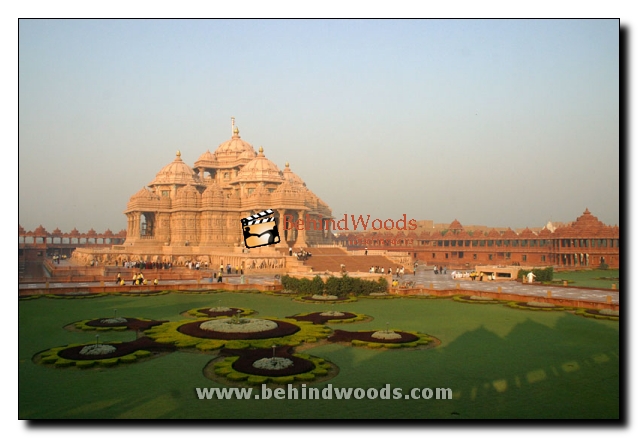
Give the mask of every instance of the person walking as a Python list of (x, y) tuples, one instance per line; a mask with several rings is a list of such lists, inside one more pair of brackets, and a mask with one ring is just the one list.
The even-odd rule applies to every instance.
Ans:
[(535, 278), (536, 278), (535, 274), (531, 271), (527, 274), (527, 281), (530, 285), (531, 284), (533, 283)]

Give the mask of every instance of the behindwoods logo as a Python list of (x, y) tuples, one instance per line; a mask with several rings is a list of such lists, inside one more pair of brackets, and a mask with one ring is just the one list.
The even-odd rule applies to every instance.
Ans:
[(325, 221), (321, 219), (312, 219), (307, 216), (305, 220), (301, 219), (293, 220), (293, 215), (284, 215), (284, 219), (283, 230), (320, 230), (327, 229), (343, 231), (355, 231), (360, 230), (367, 231), (369, 228), (376, 231), (381, 229), (390, 230), (395, 230), (412, 231), (417, 229), (417, 223), (415, 219), (408, 220), (405, 213), (401, 219), (396, 220), (390, 219), (382, 220), (377, 218), (370, 221), (370, 215), (366, 215), (366, 219), (360, 214), (356, 219), (355, 215), (350, 215), (344, 214), (343, 218), (335, 222), (335, 219), (326, 219)]

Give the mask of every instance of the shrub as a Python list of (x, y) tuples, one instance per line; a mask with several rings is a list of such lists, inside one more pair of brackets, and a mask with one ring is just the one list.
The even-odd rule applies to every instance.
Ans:
[(319, 276), (315, 276), (312, 280), (305, 278), (300, 279), (294, 278), (284, 275), (281, 280), (284, 289), (305, 295), (323, 294), (324, 293), (341, 297), (346, 297), (349, 295), (359, 296), (360, 295), (369, 295), (376, 292), (387, 292), (388, 288), (388, 281), (384, 278), (380, 278), (376, 281), (350, 277), (346, 273), (339, 277), (331, 276), (324, 282)]
[(312, 295), (313, 294), (323, 294), (324, 290), (324, 283), (322, 279), (317, 274), (313, 279), (310, 286)]
[(269, 378), (265, 376), (262, 376), (252, 375), (247, 378), (247, 382), (250, 384), (254, 385), (258, 385), (268, 382)]
[[(553, 267), (548, 267), (543, 269), (537, 268), (532, 269), (531, 272), (536, 276), (535, 281), (542, 282), (548, 282), (553, 280)], [(523, 279), (531, 271), (522, 269), (518, 271), (517, 279)]]

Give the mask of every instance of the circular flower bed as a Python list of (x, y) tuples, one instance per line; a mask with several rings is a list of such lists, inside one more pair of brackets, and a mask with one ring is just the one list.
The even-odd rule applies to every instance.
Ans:
[(202, 295), (218, 293), (226, 292), (228, 291), (222, 290), (221, 290), (199, 289), (194, 289), (190, 290), (173, 290), (167, 291), (171, 293), (183, 294)]
[(386, 299), (401, 298), (401, 296), (397, 295), (393, 295), (386, 292), (374, 292), (367, 295), (360, 295), (359, 297), (363, 298), (374, 299)]
[(179, 326), (178, 331), (183, 334), (197, 338), (225, 340), (243, 340), (275, 338), (292, 335), (300, 330), (300, 327), (285, 321), (277, 321), (265, 319), (260, 319), (242, 318), (240, 323), (235, 323), (230, 319), (218, 319), (190, 322)]
[[(335, 330), (332, 336), (327, 339), (331, 342), (347, 342), (354, 346), (364, 346), (370, 348), (413, 348), (427, 345), (432, 347), (441, 343), (433, 337), (415, 332), (398, 331), (394, 330), (390, 331), (364, 331), (352, 332), (340, 330)], [(387, 336), (383, 339), (379, 339), (380, 336)]]
[[(199, 328), (203, 330), (219, 333), (246, 334), (253, 334), (271, 331), (278, 328), (278, 324), (271, 320), (251, 318), (252, 319), (244, 318), (237, 319), (231, 318), (218, 320), (210, 320), (200, 324)], [(297, 331), (296, 326), (294, 331)]]
[(92, 344), (83, 347), (78, 354), (83, 355), (91, 355), (95, 356), (102, 355), (107, 355), (116, 351), (116, 347), (106, 344)]
[[(223, 325), (231, 326), (230, 319), (204, 319), (192, 322), (188, 321), (169, 322), (152, 328), (146, 331), (146, 335), (161, 343), (169, 343), (184, 348), (193, 347), (203, 351), (213, 350), (223, 348), (241, 349), (251, 347), (261, 348), (270, 347), (274, 344), (294, 346), (299, 345), (303, 342), (311, 343), (323, 338), (327, 338), (331, 331), (328, 327), (303, 321), (297, 321), (290, 319), (264, 318), (256, 321), (268, 321), (267, 325), (275, 324), (274, 328), (266, 330), (260, 330), (250, 322), (245, 323), (254, 328), (249, 331), (241, 331), (241, 329), (235, 329), (231, 332), (217, 330)], [(250, 317), (241, 319), (251, 321)], [(238, 327), (245, 324), (234, 324)], [(207, 331), (206, 327), (213, 329)]]
[(403, 338), (404, 337), (400, 334), (393, 331), (379, 331), (372, 333), (371, 337), (375, 339), (384, 340), (399, 340)]
[(454, 296), (453, 299), (458, 302), (470, 303), (489, 304), (497, 304), (502, 302), (490, 297), (484, 297), (473, 295), (471, 296)]
[(115, 293), (118, 295), (130, 297), (142, 297), (153, 296), (164, 295), (170, 293), (170, 291), (166, 290), (145, 290), (143, 291), (130, 291)]
[(87, 291), (74, 291), (70, 292), (57, 294), (50, 294), (44, 295), (48, 298), (61, 299), (79, 299), (94, 298), (107, 295), (106, 293), (91, 293)]
[(235, 307), (215, 306), (217, 307), (209, 307), (193, 309), (187, 311), (186, 314), (192, 316), (201, 318), (202, 317), (211, 317), (215, 318), (220, 317), (232, 317), (237, 316), (238, 312), (242, 316), (246, 316), (251, 315), (256, 313), (254, 310), (245, 308)]
[(120, 317), (116, 318), (101, 318), (81, 321), (73, 323), (70, 327), (73, 327), (78, 330), (87, 331), (91, 331), (95, 330), (99, 331), (116, 330), (139, 330), (143, 331), (155, 326), (165, 323), (167, 321), (162, 321), (139, 318), (129, 318)]
[(293, 366), (293, 361), (287, 358), (277, 357), (273, 357), (271, 358), (264, 358), (256, 360), (252, 365), (255, 368), (262, 370), (282, 370)]
[(587, 317), (599, 319), (604, 319), (616, 321), (619, 321), (619, 310), (603, 309), (578, 309), (575, 314)]
[(56, 347), (45, 351), (34, 356), (34, 362), (41, 364), (54, 366), (59, 368), (74, 366), (81, 368), (87, 368), (95, 366), (103, 366), (108, 367), (120, 364), (131, 363), (143, 358), (149, 358), (159, 354), (174, 351), (176, 347), (159, 344), (146, 337), (143, 337), (130, 342), (116, 342), (104, 344), (73, 344), (62, 347)]
[(314, 295), (310, 296), (294, 297), (295, 301), (303, 302), (308, 303), (335, 303), (355, 302), (358, 300), (354, 297), (337, 297), (333, 295), (327, 295), (328, 299), (324, 298), (327, 296), (319, 295)]
[(251, 385), (259, 385), (268, 383), (283, 385), (298, 382), (306, 382), (326, 379), (336, 375), (336, 367), (323, 359), (304, 354), (293, 354), (290, 346), (275, 347), (274, 358), (272, 348), (264, 348), (240, 350), (233, 350), (223, 349), (221, 353), (229, 356), (219, 360), (215, 360), (204, 369), (204, 375), (214, 380), (221, 379), (223, 383), (229, 384), (244, 383)]
[(339, 297), (335, 295), (324, 295), (316, 294), (311, 297), (314, 300), (332, 301), (340, 299), (339, 298)]
[(19, 301), (24, 301), (37, 299), (41, 297), (43, 295), (22, 295), (24, 296), (19, 296)]
[(100, 322), (104, 324), (115, 325), (122, 325), (127, 323), (127, 319), (125, 318), (120, 317), (116, 317), (114, 318), (108, 318), (100, 320)]
[(551, 303), (537, 302), (529, 301), (531, 302), (513, 302), (507, 303), (508, 306), (513, 308), (527, 310), (561, 311), (567, 310), (569, 308), (556, 305)]
[(349, 312), (339, 312), (332, 311), (328, 312), (323, 312), (303, 313), (288, 317), (300, 321), (308, 321), (315, 324), (338, 323), (348, 323), (372, 320), (372, 318), (366, 315)]

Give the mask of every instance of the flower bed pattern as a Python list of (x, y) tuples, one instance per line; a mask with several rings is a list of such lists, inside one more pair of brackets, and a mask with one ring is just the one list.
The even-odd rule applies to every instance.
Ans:
[(299, 302), (310, 303), (334, 304), (345, 303), (355, 302), (358, 300), (354, 297), (338, 297), (335, 299), (330, 300), (313, 298), (313, 296), (303, 296), (301, 297), (295, 297), (294, 300)]
[(61, 299), (84, 299), (95, 298), (108, 295), (107, 293), (93, 293), (86, 291), (82, 292), (72, 292), (57, 294), (50, 294), (44, 295), (48, 298)]
[(60, 368), (65, 367), (75, 366), (79, 368), (89, 368), (95, 366), (101, 366), (110, 367), (119, 364), (132, 363), (144, 358), (151, 358), (159, 354), (174, 351), (176, 347), (157, 343), (146, 337), (142, 337), (134, 341), (126, 342), (117, 342), (102, 344), (115, 347), (115, 351), (105, 354), (93, 355), (95, 354), (82, 354), (80, 353), (85, 347), (97, 344), (72, 344), (62, 347), (56, 347), (45, 351), (35, 356), (34, 361), (39, 364), (50, 365)]
[(199, 325), (211, 319), (202, 319), (194, 322), (188, 321), (169, 322), (152, 328), (144, 333), (159, 343), (170, 343), (183, 348), (192, 347), (204, 351), (213, 350), (222, 348), (241, 349), (252, 347), (259, 348), (268, 348), (274, 344), (296, 346), (304, 342), (311, 343), (329, 336), (330, 332), (329, 328), (307, 322), (300, 322), (289, 319), (264, 318), (277, 323), (277, 328), (267, 331), (252, 333), (230, 333), (214, 332), (201, 329)]
[(328, 338), (328, 342), (347, 342), (354, 346), (364, 346), (370, 348), (387, 348), (391, 349), (398, 348), (414, 348), (427, 345), (431, 346), (435, 346), (441, 343), (437, 339), (427, 335), (415, 332), (410, 332), (393, 330), (391, 331), (402, 336), (397, 339), (380, 339), (373, 337), (374, 334), (382, 331), (364, 331), (352, 332), (341, 330), (335, 330), (332, 336)]
[[(56, 347), (34, 355), (34, 362), (50, 366), (87, 368), (95, 366), (107, 367), (135, 362), (140, 359), (168, 353), (181, 348), (194, 348), (204, 352), (222, 350), (221, 355), (225, 357), (211, 361), (204, 369), (204, 374), (209, 378), (233, 385), (252, 385), (265, 384), (277, 385), (330, 379), (336, 374), (339, 368), (321, 358), (294, 352), (294, 348), (304, 343), (314, 343), (327, 338), (332, 342), (347, 342), (351, 345), (372, 348), (412, 348), (424, 346), (433, 347), (441, 344), (438, 339), (417, 332), (395, 331), (368, 331), (350, 332), (339, 330), (334, 331), (322, 324), (372, 320), (368, 315), (333, 310), (300, 314), (287, 318), (246, 318), (239, 316), (255, 313), (252, 309), (218, 307), (201, 307), (185, 312), (193, 316), (207, 316), (196, 320), (186, 320), (173, 322), (115, 316), (79, 321), (66, 326), (76, 330), (143, 330), (145, 336), (131, 342), (119, 342), (80, 344), (71, 344), (64, 347)], [(309, 297), (303, 298), (310, 298), (309, 302), (335, 303), (357, 301), (351, 297), (326, 300)], [(135, 296), (147, 296), (161, 292), (136, 292)]]
[(454, 296), (453, 299), (454, 301), (467, 303), (490, 304), (501, 304), (503, 301), (488, 297), (472, 296)]
[(183, 294), (196, 295), (200, 295), (211, 294), (227, 292), (228, 291), (217, 289), (213, 290), (209, 289), (194, 289), (192, 290), (171, 290), (168, 292), (172, 293)]
[(256, 313), (254, 310), (246, 308), (235, 307), (227, 308), (230, 310), (224, 311), (215, 311), (215, 307), (207, 307), (203, 308), (200, 308), (188, 310), (186, 313), (191, 316), (200, 318), (205, 317), (211, 318), (226, 317), (231, 317), (236, 316), (238, 310), (242, 317), (245, 316), (252, 315)]
[(562, 311), (570, 309), (569, 307), (558, 306), (550, 303), (530, 302), (510, 302), (506, 305), (512, 308), (525, 310), (548, 311)]
[(348, 312), (338, 312), (343, 314), (341, 315), (327, 315), (328, 312), (315, 312), (311, 313), (303, 313), (288, 317), (286, 317), (300, 321), (308, 321), (314, 324), (339, 323), (348, 323), (372, 320), (373, 318), (367, 315)]
[(19, 296), (19, 301), (25, 301), (37, 299), (41, 297), (43, 295), (25, 295), (23, 296)]
[(118, 295), (130, 297), (140, 297), (155, 296), (168, 294), (171, 292), (168, 290), (147, 290), (143, 291), (130, 291), (115, 293)]
[(323, 359), (304, 354), (293, 354), (290, 346), (275, 347), (275, 357), (290, 360), (292, 365), (283, 369), (264, 369), (255, 367), (254, 364), (259, 361), (267, 361), (273, 357), (273, 350), (269, 348), (240, 350), (224, 349), (221, 354), (228, 357), (212, 362), (212, 370), (215, 375), (232, 382), (242, 382), (252, 385), (259, 385), (269, 383), (282, 385), (296, 382), (308, 382), (328, 376), (336, 367)]
[(168, 321), (162, 321), (140, 318), (124, 318), (125, 322), (108, 322), (108, 318), (97, 318), (99, 319), (84, 320), (73, 323), (74, 327), (79, 330), (86, 331), (99, 330), (97, 331), (118, 330), (139, 330), (143, 331), (155, 326), (163, 324)]
[(619, 321), (619, 312), (615, 311), (608, 311), (608, 309), (578, 309), (574, 314), (587, 317), (599, 319), (604, 319), (608, 320)]
[(361, 295), (357, 296), (360, 298), (379, 299), (386, 299), (401, 298), (400, 296), (387, 293), (372, 293), (368, 295)]

